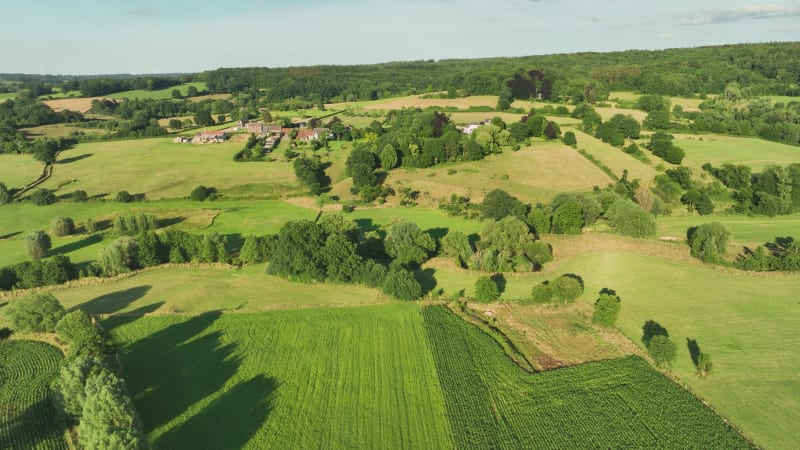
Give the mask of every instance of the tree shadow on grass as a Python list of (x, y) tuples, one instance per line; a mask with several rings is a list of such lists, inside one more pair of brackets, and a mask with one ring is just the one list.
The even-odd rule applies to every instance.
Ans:
[(236, 374), (241, 362), (239, 357), (235, 355), (236, 344), (230, 343), (224, 344), (222, 331), (209, 329), (222, 313), (217, 311), (196, 316), (188, 319), (176, 318), (155, 318), (151, 320), (170, 320), (176, 322), (148, 336), (140, 339), (124, 347), (121, 354), (127, 382), (135, 404), (141, 416), (145, 432), (149, 432), (169, 422), (180, 415), (197, 402), (218, 391)]
[(103, 320), (102, 324), (105, 329), (112, 330), (121, 326), (126, 325), (135, 321), (150, 313), (155, 312), (166, 303), (162, 301), (141, 307), (129, 312), (123, 314), (115, 315), (107, 319)]
[(19, 232), (15, 232), (4, 235), (0, 235), (0, 240), (9, 239), (17, 236), (22, 234), (23, 232), (21, 231), (17, 231)]
[(71, 309), (80, 309), (90, 314), (113, 314), (125, 308), (134, 302), (144, 297), (153, 287), (149, 285), (143, 285), (124, 290), (102, 295), (77, 306)]
[(67, 164), (89, 158), (90, 157), (94, 155), (92, 154), (81, 154), (83, 155), (79, 155), (68, 158), (61, 159), (56, 162), (56, 164), (63, 165), (63, 164)]
[(432, 228), (425, 231), (432, 237), (433, 237), (436, 242), (440, 242), (444, 236), (445, 237), (448, 234), (449, 230), (448, 228), (439, 227), (433, 228)]
[(279, 387), (275, 378), (258, 375), (247, 381), (239, 383), (221, 395), (199, 413), (191, 417), (184, 423), (167, 431), (156, 442), (157, 448), (174, 449), (191, 447), (210, 449), (234, 449), (243, 448), (263, 426), (274, 405), (275, 390)]
[[(15, 448), (13, 445), (24, 445), (28, 448), (48, 448), (56, 442), (64, 443), (64, 432), (57, 417), (58, 413), (51, 398), (46, 398), (27, 406), (23, 412), (15, 414), (11, 412), (11, 418), (4, 414), (5, 423), (0, 423), (0, 448)], [(8, 447), (4, 445), (12, 445)]]
[(93, 234), (91, 235), (79, 240), (63, 245), (52, 250), (52, 254), (66, 254), (83, 249), (84, 248), (98, 243), (103, 240), (103, 236), (99, 234)]
[(170, 218), (160, 219), (158, 221), (158, 227), (160, 228), (164, 228), (184, 222), (186, 219), (186, 217), (180, 216), (176, 217), (172, 217)]
[(422, 288), (422, 294), (425, 295), (433, 291), (437, 287), (438, 283), (435, 277), (436, 270), (432, 268), (428, 268), (424, 269), (419, 269), (414, 272), (414, 277), (421, 286)]
[(699, 345), (695, 339), (687, 338), (687, 345), (690, 355), (692, 361), (695, 367), (699, 367), (699, 362), (701, 351)]
[(659, 323), (652, 320), (647, 320), (644, 325), (643, 328), (642, 342), (648, 347), (653, 337), (660, 335), (667, 337), (669, 336), (668, 331), (661, 325)]
[(354, 221), (363, 233), (367, 233), (373, 231), (378, 231), (381, 227), (372, 220), (373, 219), (367, 218), (363, 218), (361, 219), (355, 219)]

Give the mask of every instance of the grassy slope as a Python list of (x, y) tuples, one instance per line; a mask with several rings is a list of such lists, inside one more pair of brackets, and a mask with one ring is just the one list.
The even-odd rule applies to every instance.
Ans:
[(207, 89), (205, 82), (192, 82), (171, 87), (165, 89), (149, 91), (147, 90), (134, 90), (116, 93), (106, 96), (107, 98), (116, 99), (131, 99), (135, 98), (144, 99), (156, 99), (154, 100), (169, 99), (173, 98), (171, 94), (174, 89), (178, 89), (184, 97), (186, 96), (190, 85), (195, 86), (199, 91), (203, 91)]
[(800, 239), (800, 215), (794, 215), (771, 217), (759, 216), (755, 217), (739, 216), (719, 216), (715, 215), (702, 217), (694, 215), (688, 216), (670, 216), (657, 218), (658, 226), (657, 235), (685, 238), (687, 228), (711, 222), (721, 222), (732, 232), (731, 241), (744, 245), (762, 245), (767, 242), (773, 242), (776, 237), (792, 236)]
[(276, 162), (252, 163), (234, 163), (232, 157), (243, 145), (238, 142), (205, 145), (175, 144), (167, 138), (81, 144), (69, 151), (61, 154), (60, 159), (81, 158), (65, 164), (59, 164), (50, 180), (42, 186), (53, 189), (59, 186), (58, 194), (68, 193), (78, 189), (86, 190), (90, 196), (104, 194), (112, 196), (123, 189), (133, 193), (144, 193), (151, 199), (189, 196), (189, 192), (199, 184), (216, 187), (222, 191), (242, 185), (259, 185), (261, 195), (275, 195), (296, 189), (296, 181), (292, 169), (285, 163)]
[[(681, 262), (621, 253), (607, 252), (585, 255), (564, 267), (584, 277), (587, 289), (586, 300), (593, 300), (593, 294), (605, 287), (616, 289), (623, 301), (618, 326), (635, 342), (641, 346), (641, 328), (644, 321), (653, 319), (666, 327), (678, 347), (678, 355), (673, 370), (684, 382), (742, 429), (760, 445), (770, 448), (797, 448), (800, 444), (800, 437), (792, 431), (800, 418), (800, 386), (796, 374), (800, 369), (800, 360), (793, 355), (799, 339), (797, 324), (800, 319), (797, 297), (800, 292), (800, 276), (764, 277), (736, 272), (724, 272), (705, 267), (693, 267)], [(711, 375), (705, 379), (697, 378), (687, 348), (687, 338), (696, 339), (702, 351), (711, 354), (715, 366)]]
[[(616, 175), (621, 176), (624, 170), (628, 170), (630, 179), (638, 178), (647, 184), (654, 178), (657, 173), (653, 167), (640, 161), (633, 157), (625, 153), (622, 149), (614, 147), (581, 131), (574, 129), (573, 132), (575, 133), (579, 149), (584, 149), (589, 153), (611, 169)], [(658, 160), (656, 157), (650, 157), (651, 161)], [(643, 145), (640, 141), (639, 145)]]
[(20, 187), (37, 179), (42, 172), (43, 165), (34, 159), (32, 155), (8, 154), (0, 154), (0, 182), (4, 183), (8, 188)]
[(51, 382), (57, 377), (63, 355), (59, 349), (41, 342), (13, 340), (0, 342), (0, 446), (4, 449), (39, 449), (43, 450), (68, 449), (64, 436), (64, 425), (52, 403)]
[(453, 446), (436, 374), (417, 305), (399, 304), (367, 308), (303, 310), (216, 316), (142, 318), (129, 323), (123, 318), (104, 322), (121, 344), (125, 377), (146, 430), (158, 448), (448, 448)]
[(688, 135), (676, 135), (676, 144), (685, 150), (686, 156), (683, 164), (699, 169), (706, 161), (717, 167), (724, 163), (745, 164), (757, 171), (768, 165), (777, 164), (785, 165), (800, 161), (800, 148), (755, 138), (748, 138), (714, 135), (704, 135), (700, 136)]

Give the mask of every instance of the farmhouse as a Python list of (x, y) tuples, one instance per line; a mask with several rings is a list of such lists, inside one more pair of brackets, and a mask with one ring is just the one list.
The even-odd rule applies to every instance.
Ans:
[(217, 143), (224, 142), (227, 138), (227, 134), (223, 131), (205, 131), (195, 135), (192, 140), (192, 143), (198, 144), (207, 143)]
[(471, 135), (478, 127), (482, 125), (483, 124), (475, 123), (471, 123), (462, 128), (461, 129), (464, 134)]
[(250, 122), (246, 124), (246, 128), (248, 132), (253, 133), (260, 137), (266, 136), (268, 132), (266, 131), (267, 125), (262, 122)]

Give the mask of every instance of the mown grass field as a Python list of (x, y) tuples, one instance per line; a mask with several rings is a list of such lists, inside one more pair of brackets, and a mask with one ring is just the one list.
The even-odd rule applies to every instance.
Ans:
[(770, 217), (762, 216), (751, 217), (714, 215), (702, 217), (698, 216), (667, 216), (658, 218), (657, 235), (684, 238), (689, 227), (711, 222), (719, 222), (726, 226), (731, 232), (731, 242), (743, 245), (762, 245), (767, 242), (774, 242), (776, 237), (793, 237), (800, 240), (800, 215), (794, 215)]
[(261, 185), (260, 195), (274, 196), (297, 190), (297, 184), (293, 171), (287, 163), (275, 162), (251, 163), (235, 163), (232, 156), (244, 146), (239, 142), (206, 145), (176, 144), (166, 138), (104, 142), (81, 144), (70, 150), (61, 154), (52, 177), (42, 187), (53, 189), (58, 188), (57, 194), (66, 194), (78, 189), (85, 190), (90, 196), (105, 195), (112, 198), (122, 189), (134, 194), (144, 193), (149, 199), (187, 197), (193, 188), (201, 184), (216, 187), (224, 194), (226, 190), (250, 184)]
[[(798, 296), (800, 292), (800, 275), (770, 276), (723, 270), (671, 260), (633, 254), (607, 251), (581, 256), (562, 266), (563, 270), (581, 275), (587, 288), (582, 301), (593, 302), (599, 290), (605, 287), (615, 289), (623, 301), (618, 326), (632, 341), (641, 347), (642, 324), (647, 320), (655, 320), (665, 327), (678, 348), (677, 358), (672, 370), (697, 393), (764, 448), (800, 448), (800, 437), (793, 431), (800, 417), (800, 383), (796, 376), (800, 368), (800, 360), (795, 355), (795, 349), (800, 342)], [(696, 378), (687, 345), (687, 339), (696, 339), (702, 352), (711, 354), (714, 367), (708, 378)]]
[(41, 175), (43, 168), (43, 164), (35, 160), (32, 155), (22, 154), (0, 154), (0, 182), (4, 183), (9, 189), (16, 187), (18, 188), (35, 180)]
[(54, 406), (50, 384), (58, 375), (61, 361), (63, 356), (60, 350), (46, 343), (21, 340), (0, 341), (0, 448), (9, 449), (65, 450), (69, 448), (65, 439), (65, 426), (62, 420), (58, 417)]
[(189, 448), (278, 448), (453, 448), (453, 444), (438, 379), (417, 304), (396, 304), (377, 307), (280, 311), (266, 313), (218, 315), (213, 313), (190, 317), (115, 318), (104, 321), (120, 344), (124, 375), (145, 429), (157, 449)]
[(800, 148), (755, 138), (749, 138), (714, 135), (676, 135), (675, 144), (684, 149), (686, 154), (683, 164), (698, 169), (707, 162), (715, 166), (725, 163), (742, 164), (746, 165), (757, 171), (768, 165), (786, 165), (800, 161)]
[[(652, 166), (642, 162), (620, 149), (607, 144), (596, 138), (576, 129), (573, 129), (578, 143), (576, 148), (585, 150), (590, 154), (612, 170), (616, 174), (621, 177), (625, 169), (628, 170), (630, 179), (639, 178), (645, 184), (650, 183), (658, 173)], [(657, 157), (650, 155), (646, 149), (641, 150), (653, 161), (661, 161)]]
[(526, 373), (512, 362), (493, 339), (440, 306), (423, 309), (423, 316), (456, 445), (460, 448), (492, 448), (509, 449), (530, 448), (575, 449), (603, 447), (612, 448), (749, 448), (748, 443), (695, 397), (636, 357), (599, 362), (538, 374)]
[[(421, 193), (423, 199), (449, 199), (452, 193), (469, 197), (475, 202), (480, 202), (485, 194), (494, 189), (501, 188), (525, 202), (547, 202), (558, 192), (573, 192), (590, 190), (595, 186), (604, 186), (612, 181), (609, 177), (574, 150), (560, 143), (537, 143), (532, 146), (516, 152), (507, 150), (500, 154), (487, 156), (486, 160), (444, 165), (426, 169), (412, 170), (395, 170), (390, 172), (386, 183), (395, 187), (409, 186)], [(448, 174), (448, 170), (456, 170), (455, 174)]]
[(155, 100), (172, 99), (172, 91), (176, 89), (180, 91), (182, 96), (186, 96), (188, 91), (189, 86), (194, 86), (199, 91), (203, 91), (207, 89), (206, 82), (192, 82), (170, 87), (165, 89), (148, 91), (149, 90), (134, 90), (110, 94), (105, 98), (116, 99), (132, 99), (136, 98), (143, 99), (153, 99)]

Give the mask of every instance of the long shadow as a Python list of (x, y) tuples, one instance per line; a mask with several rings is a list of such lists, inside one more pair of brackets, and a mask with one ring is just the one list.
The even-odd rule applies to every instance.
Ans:
[(92, 234), (87, 237), (77, 241), (72, 242), (68, 244), (63, 245), (52, 250), (52, 254), (67, 254), (101, 242), (103, 240), (103, 236), (98, 234)]
[(235, 356), (236, 345), (232, 343), (223, 344), (223, 332), (207, 330), (220, 316), (220, 312), (211, 312), (178, 322), (124, 347), (121, 355), (125, 370), (125, 377), (136, 406), (142, 418), (144, 431), (149, 432), (169, 422), (180, 415), (197, 402), (218, 391), (236, 374), (241, 362), (239, 357)]
[(435, 277), (436, 270), (431, 268), (421, 269), (414, 272), (414, 277), (421, 286), (423, 295), (424, 295), (434, 290), (438, 284), (438, 283)]
[(699, 360), (701, 352), (699, 345), (695, 339), (687, 338), (687, 345), (690, 355), (692, 361), (696, 368), (699, 366)]
[(157, 310), (166, 303), (162, 301), (141, 307), (127, 313), (113, 316), (107, 319), (103, 320), (102, 324), (105, 329), (109, 330), (113, 330), (121, 326), (126, 325), (135, 321), (150, 313), (157, 311)]
[(659, 323), (652, 320), (647, 320), (644, 325), (643, 329), (642, 341), (647, 347), (654, 336), (662, 335), (668, 337), (669, 335), (667, 330), (661, 325)]
[(241, 233), (233, 233), (231, 234), (227, 234), (223, 236), (226, 238), (227, 247), (229, 250), (234, 249), (239, 249), (243, 246), (245, 238)]
[(367, 233), (373, 231), (378, 231), (380, 227), (372, 219), (368, 218), (362, 218), (360, 219), (355, 219), (354, 221), (358, 226), (363, 233)]
[(186, 217), (180, 216), (179, 217), (175, 217), (163, 219), (159, 219), (158, 224), (158, 228), (163, 228), (171, 226), (180, 223), (184, 222), (186, 219)]
[(113, 314), (125, 308), (134, 302), (144, 297), (153, 287), (149, 285), (143, 285), (124, 290), (105, 294), (90, 300), (73, 308), (74, 309), (80, 309), (90, 314)]
[(0, 240), (9, 239), (16, 236), (20, 235), (24, 232), (20, 231), (17, 231), (19, 232), (15, 232), (0, 236)]
[(90, 157), (94, 155), (92, 154), (84, 154), (76, 156), (62, 159), (56, 162), (56, 164), (68, 164), (70, 163), (79, 161)]
[(242, 449), (263, 426), (274, 405), (275, 392), (280, 384), (273, 378), (259, 375), (247, 381), (239, 383), (216, 399), (201, 412), (188, 420), (181, 426), (172, 428), (156, 441), (156, 448), (174, 449), (191, 447), (209, 449)]
[(12, 413), (12, 417), (5, 423), (0, 423), (0, 449), (9, 449), (22, 448), (13, 445), (24, 445), (28, 448), (49, 448), (55, 442), (63, 442), (65, 447), (63, 431), (57, 418), (57, 411), (50, 398), (45, 398), (26, 407), (24, 411), (16, 414)]

